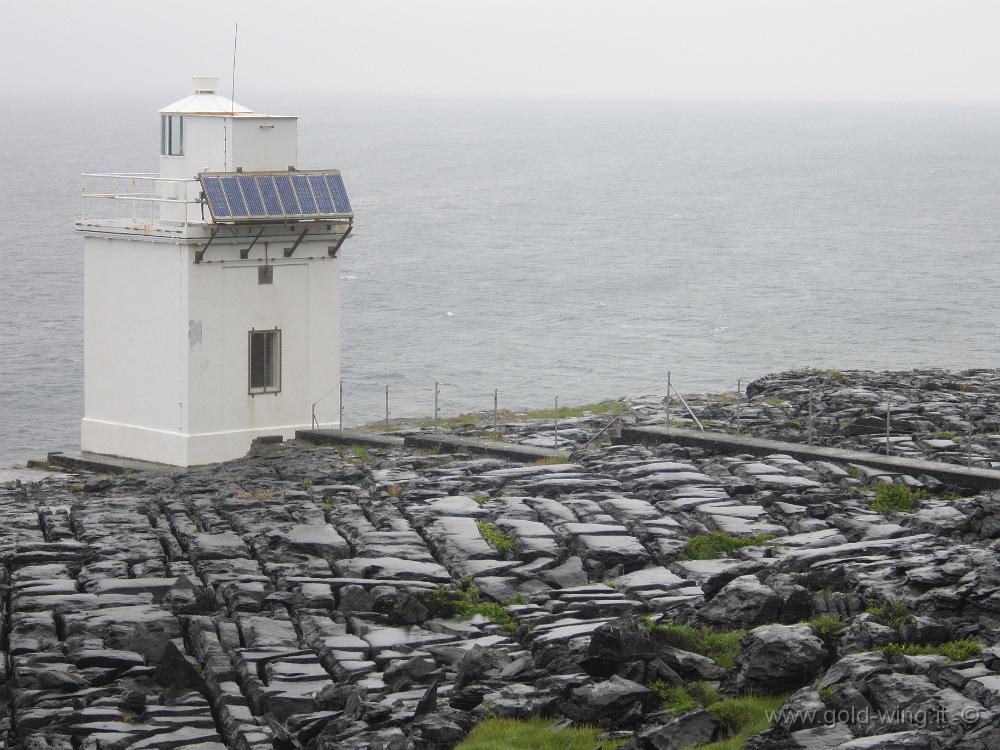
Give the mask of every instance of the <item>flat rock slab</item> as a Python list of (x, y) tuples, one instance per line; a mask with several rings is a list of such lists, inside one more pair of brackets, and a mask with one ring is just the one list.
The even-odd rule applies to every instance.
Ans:
[(193, 538), (189, 555), (192, 561), (242, 558), (247, 559), (251, 558), (250, 550), (240, 536), (230, 531), (218, 534), (198, 534)]

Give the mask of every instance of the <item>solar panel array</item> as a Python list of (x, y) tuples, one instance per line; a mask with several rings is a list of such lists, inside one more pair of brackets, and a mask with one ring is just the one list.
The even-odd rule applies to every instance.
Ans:
[(285, 172), (262, 172), (202, 173), (199, 177), (214, 221), (233, 222), (303, 220), (348, 216), (353, 213), (340, 173), (331, 171), (289, 171)]

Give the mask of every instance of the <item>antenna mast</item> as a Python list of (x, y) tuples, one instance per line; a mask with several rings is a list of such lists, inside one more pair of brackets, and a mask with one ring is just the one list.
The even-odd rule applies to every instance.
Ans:
[(236, 21), (234, 31), (234, 43), (233, 56), (232, 71), (231, 94), (231, 115), (234, 114), (235, 102), (235, 84), (236, 68), (237, 52), (238, 30), (238, 21)]

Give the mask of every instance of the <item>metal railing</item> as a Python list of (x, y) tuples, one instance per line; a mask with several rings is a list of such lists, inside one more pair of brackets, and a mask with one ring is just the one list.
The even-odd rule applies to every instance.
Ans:
[[(163, 222), (185, 226), (194, 223), (205, 223), (202, 211), (201, 188), (198, 180), (191, 178), (171, 178), (152, 173), (83, 173), (82, 177), (90, 182), (97, 181), (109, 186), (104, 190), (89, 190), (86, 184), (81, 185), (81, 201), (80, 222), (109, 222), (117, 225), (150, 226)], [(193, 218), (189, 206), (199, 206)], [(106, 207), (106, 211), (95, 210), (95, 205)]]

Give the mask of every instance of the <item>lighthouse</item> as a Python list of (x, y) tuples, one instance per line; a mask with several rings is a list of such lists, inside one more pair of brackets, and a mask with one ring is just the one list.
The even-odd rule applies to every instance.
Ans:
[(340, 251), (353, 226), (353, 211), (339, 170), (299, 168), (297, 156), (297, 117), (258, 114), (217, 93), (218, 78), (196, 76), (192, 94), (159, 110), (159, 172), (155, 174), (90, 173), (84, 176), (83, 209), (75, 228), (84, 238), (84, 415), (81, 425), (82, 451), (180, 466), (208, 464), (244, 456), (256, 437), (279, 435), (287, 438), (306, 426), (339, 426), (339, 420), (315, 422), (312, 405), (323, 398), (320, 414), (339, 415), (340, 343)]

